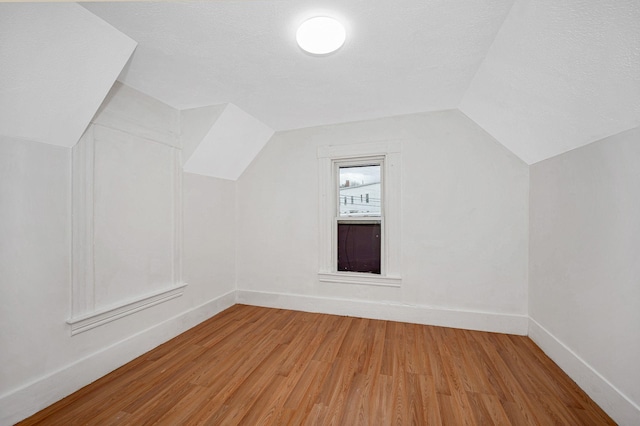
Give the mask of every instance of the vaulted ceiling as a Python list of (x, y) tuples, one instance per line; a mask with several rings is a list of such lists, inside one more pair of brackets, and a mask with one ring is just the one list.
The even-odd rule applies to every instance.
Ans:
[[(519, 157), (530, 164), (640, 125), (640, 1), (636, 0), (400, 0), (392, 1), (225, 0), (200, 2), (85, 3), (81, 6), (60, 4), (0, 5), (0, 45), (0, 62), (3, 69), (0, 85), (0, 133), (52, 143), (79, 136), (77, 129), (87, 125), (87, 114), (71, 115), (83, 108), (92, 114), (118, 73), (120, 81), (179, 110), (230, 103), (242, 110), (232, 114), (248, 114), (274, 131), (418, 112), (458, 108)], [(306, 17), (328, 14), (342, 20), (347, 26), (347, 42), (338, 52), (321, 58), (305, 54), (295, 43), (295, 29)], [(138, 44), (125, 67), (124, 63), (134, 43)], [(29, 123), (44, 118), (44, 123), (29, 129)], [(85, 85), (79, 88), (70, 83), (80, 80)], [(61, 123), (68, 123), (69, 132), (59, 128)], [(21, 14), (23, 21), (8, 16)]]

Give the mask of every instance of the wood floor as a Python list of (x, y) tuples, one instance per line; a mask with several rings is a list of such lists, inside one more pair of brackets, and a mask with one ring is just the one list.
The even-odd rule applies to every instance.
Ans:
[(74, 425), (78, 424), (105, 425), (201, 425), (315, 424), (360, 425), (528, 425), (594, 425), (615, 423), (527, 337), (459, 330), (446, 328), (236, 305), (29, 418), (20, 424)]

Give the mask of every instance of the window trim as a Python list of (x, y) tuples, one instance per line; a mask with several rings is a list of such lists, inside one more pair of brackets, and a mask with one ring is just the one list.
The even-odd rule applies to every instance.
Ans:
[[(320, 282), (399, 287), (402, 281), (400, 272), (401, 244), (401, 212), (400, 208), (401, 196), (401, 144), (396, 140), (379, 142), (319, 147), (317, 153), (319, 164), (319, 267), (318, 277)], [(337, 223), (340, 218), (337, 203), (339, 198), (337, 176), (337, 163), (352, 164), (381, 161), (383, 165), (381, 172), (381, 187), (383, 203), (381, 217), (383, 233), (381, 244), (381, 275), (375, 274), (337, 271)], [(354, 218), (344, 217), (343, 220), (350, 220)]]

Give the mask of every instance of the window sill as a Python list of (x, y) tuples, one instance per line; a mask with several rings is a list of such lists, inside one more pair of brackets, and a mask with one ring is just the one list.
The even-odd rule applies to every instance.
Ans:
[(71, 327), (71, 335), (75, 335), (89, 330), (123, 317), (178, 297), (182, 295), (187, 284), (185, 283), (173, 288), (153, 293), (128, 302), (121, 305), (85, 315), (69, 319), (67, 322)]
[(402, 281), (401, 277), (384, 276), (372, 274), (348, 273), (340, 273), (337, 272), (333, 273), (318, 273), (319, 282), (326, 282), (348, 284), (392, 287), (400, 288)]

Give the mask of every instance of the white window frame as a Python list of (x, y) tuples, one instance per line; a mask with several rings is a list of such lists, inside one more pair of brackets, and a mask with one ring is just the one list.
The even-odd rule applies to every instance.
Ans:
[[(401, 143), (396, 141), (318, 147), (317, 155), (319, 162), (319, 231), (319, 270), (318, 277), (320, 282), (399, 287), (402, 281), (400, 272), (401, 222)], [(337, 226), (338, 220), (358, 221), (357, 217), (339, 217), (339, 186), (338, 167), (369, 164), (376, 164), (381, 163), (381, 183), (382, 213), (380, 217), (381, 223), (381, 274), (337, 271)], [(365, 217), (361, 220), (371, 220), (371, 217)]]

